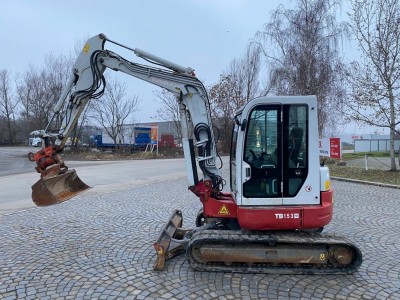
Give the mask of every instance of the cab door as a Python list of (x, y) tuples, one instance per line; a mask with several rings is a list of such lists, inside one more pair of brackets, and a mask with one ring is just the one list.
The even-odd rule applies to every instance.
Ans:
[[(241, 205), (257, 205), (261, 206), (291, 204), (311, 204), (315, 197), (311, 197), (312, 186), (306, 183), (309, 173), (308, 142), (308, 105), (304, 104), (283, 104), (259, 105), (252, 108), (248, 115), (243, 144), (242, 168), (241, 172), (242, 178)], [(307, 197), (302, 196), (300, 192), (307, 192)]]
[(242, 189), (243, 205), (282, 205), (282, 186), (283, 180), (282, 147), (282, 105), (276, 104), (274, 105), (264, 105), (256, 106), (250, 113), (247, 121), (243, 153), (242, 169), (243, 181)]

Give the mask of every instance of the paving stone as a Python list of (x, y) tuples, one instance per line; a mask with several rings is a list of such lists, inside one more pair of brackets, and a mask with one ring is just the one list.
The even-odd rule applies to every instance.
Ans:
[(157, 272), (151, 270), (155, 260), (155, 253), (152, 245), (157, 238), (160, 230), (174, 209), (182, 209), (184, 216), (184, 227), (191, 227), (201, 203), (187, 190), (185, 178), (134, 187), (102, 194), (88, 192), (59, 205), (29, 210), (2, 216), (0, 226), (0, 240), (8, 242), (0, 244), (0, 299), (122, 299), (298, 299), (400, 299), (400, 262), (396, 254), (400, 252), (400, 190), (338, 181), (332, 181), (335, 192), (335, 212), (332, 222), (324, 229), (327, 233), (346, 237), (360, 247), (363, 253), (363, 264), (357, 273), (345, 276), (302, 276), (195, 272), (191, 268), (183, 255), (169, 261), (165, 271)]

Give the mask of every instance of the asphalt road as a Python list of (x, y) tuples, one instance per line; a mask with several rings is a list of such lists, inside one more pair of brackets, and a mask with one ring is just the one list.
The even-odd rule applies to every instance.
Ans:
[(35, 152), (40, 149), (33, 147), (0, 147), (0, 176), (4, 176), (9, 175), (25, 173), (34, 170), (35, 163), (28, 161), (27, 154), (30, 152)]
[[(75, 169), (82, 181), (93, 188), (84, 193), (96, 194), (162, 181), (185, 177), (186, 173), (183, 159), (157, 159), (153, 160), (106, 161), (65, 161), (70, 169)], [(31, 151), (37, 151), (37, 148), (27, 147), (0, 147), (0, 164), (1, 168), (0, 177), (0, 215), (5, 213), (32, 208), (36, 207), (31, 198), (31, 187), (40, 177), (38, 173), (34, 170), (35, 164), (27, 159), (27, 153)]]

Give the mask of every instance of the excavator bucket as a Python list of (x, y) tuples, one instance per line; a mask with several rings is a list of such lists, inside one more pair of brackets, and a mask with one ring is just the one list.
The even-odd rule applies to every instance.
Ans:
[(185, 237), (186, 233), (190, 232), (190, 229), (182, 229), (183, 218), (181, 210), (176, 210), (172, 215), (163, 228), (157, 241), (154, 245), (157, 255), (157, 260), (154, 266), (154, 270), (159, 271), (163, 270), (165, 266), (165, 261), (182, 253), (185, 252), (189, 241), (189, 239)]
[(86, 190), (91, 188), (83, 182), (77, 175), (75, 170), (71, 169), (64, 173), (59, 175), (49, 176), (43, 177), (32, 186), (32, 199), (34, 203), (38, 206), (46, 206), (60, 203), (69, 199)]

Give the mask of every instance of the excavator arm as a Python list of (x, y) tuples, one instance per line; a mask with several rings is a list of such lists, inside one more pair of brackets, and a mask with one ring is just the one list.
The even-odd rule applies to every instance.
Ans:
[[(73, 190), (70, 196), (75, 196), (77, 192), (73, 185), (77, 185), (86, 190), (87, 186), (82, 183), (77, 176), (72, 176), (72, 182), (61, 180), (67, 169), (60, 155), (80, 116), (92, 99), (100, 98), (104, 93), (106, 81), (103, 75), (107, 68), (115, 71), (119, 71), (163, 88), (169, 91), (175, 95), (179, 104), (182, 140), (189, 186), (192, 187), (198, 183), (197, 164), (202, 171), (204, 182), (208, 182), (216, 190), (221, 190), (223, 181), (216, 165), (217, 156), (211, 121), (210, 109), (206, 89), (200, 80), (196, 78), (193, 69), (184, 67), (139, 49), (133, 49), (108, 39), (103, 33), (89, 39), (83, 48), (72, 69), (72, 73), (53, 110), (53, 114), (48, 125), (41, 135), (44, 140), (45, 148), (34, 154), (29, 155), (30, 160), (37, 162), (36, 170), (42, 175), (37, 189), (33, 191), (34, 203), (48, 205), (60, 202), (57, 195), (52, 194), (52, 189), (55, 184), (46, 184), (46, 178), (51, 177), (53, 181), (60, 179), (66, 187), (62, 194), (62, 201), (68, 198), (69, 191)], [(109, 50), (105, 49), (106, 42), (128, 49), (149, 63), (149, 65), (143, 65), (128, 60)], [(64, 116), (61, 125), (56, 131), (50, 129), (54, 121), (61, 112)], [(62, 185), (56, 190), (59, 194)]]

